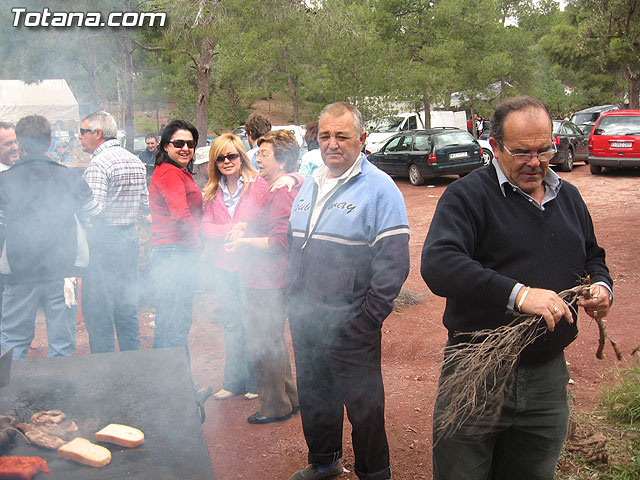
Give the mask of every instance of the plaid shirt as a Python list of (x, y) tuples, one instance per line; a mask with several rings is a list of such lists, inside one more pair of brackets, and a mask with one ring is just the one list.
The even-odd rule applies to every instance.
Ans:
[(118, 140), (112, 139), (105, 142), (97, 148), (93, 154), (92, 159), (83, 176), (91, 188), (95, 199), (102, 211), (100, 216), (107, 226), (135, 224), (139, 216), (147, 215), (149, 208), (149, 200), (146, 182), (146, 170), (142, 162), (130, 152), (122, 148)]

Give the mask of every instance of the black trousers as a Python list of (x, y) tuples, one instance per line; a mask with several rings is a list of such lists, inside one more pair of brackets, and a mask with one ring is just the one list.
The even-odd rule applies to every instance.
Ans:
[(352, 439), (355, 457), (355, 469), (359, 479), (378, 480), (390, 478), (389, 451), (384, 422), (384, 392), (381, 371), (381, 331), (379, 326), (373, 325), (365, 332), (361, 330), (349, 339), (349, 345), (328, 345), (325, 340), (336, 336), (329, 332), (321, 333), (322, 328), (310, 320), (290, 319), (296, 366), (296, 372), (302, 422), (305, 438), (309, 449), (308, 463), (329, 464), (342, 457), (342, 437), (345, 405), (348, 418), (352, 426)]

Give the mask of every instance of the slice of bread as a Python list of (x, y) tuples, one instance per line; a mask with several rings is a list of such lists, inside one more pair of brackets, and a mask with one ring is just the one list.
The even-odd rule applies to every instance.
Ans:
[(78, 437), (57, 449), (57, 453), (59, 457), (69, 459), (87, 465), (94, 467), (102, 467), (108, 464), (111, 460), (111, 452), (106, 448), (102, 446), (94, 444), (85, 438)]
[(111, 443), (121, 446), (131, 448), (136, 447), (143, 443), (144, 439), (144, 434), (141, 430), (126, 425), (116, 424), (110, 424), (94, 434), (96, 441)]

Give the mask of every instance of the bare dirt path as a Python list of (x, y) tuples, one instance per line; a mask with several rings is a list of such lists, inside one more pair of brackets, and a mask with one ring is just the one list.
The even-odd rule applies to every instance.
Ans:
[[(403, 179), (396, 180), (405, 197), (411, 229), (411, 273), (404, 287), (424, 297), (424, 302), (414, 306), (404, 306), (385, 320), (383, 342), (383, 370), (386, 394), (386, 417), (394, 479), (431, 479), (431, 437), (432, 411), (446, 331), (440, 322), (445, 300), (431, 294), (419, 275), (420, 253), (437, 201), (455, 177), (446, 177), (428, 182), (426, 186), (416, 188)], [(636, 309), (639, 298), (637, 286), (640, 269), (639, 249), (640, 243), (640, 172), (633, 171), (606, 173), (599, 176), (591, 175), (587, 166), (579, 164), (572, 172), (559, 174), (579, 188), (591, 212), (599, 242), (607, 250), (607, 260), (615, 282), (615, 304), (608, 320), (608, 330), (626, 356), (623, 362), (616, 362), (610, 346), (605, 349), (606, 360), (595, 359), (598, 335), (596, 325), (582, 312), (579, 319), (580, 337), (567, 349), (567, 358), (575, 385), (571, 388), (577, 410), (589, 412), (596, 406), (599, 388), (609, 382), (611, 369), (629, 362), (631, 350), (640, 344), (640, 323)], [(259, 409), (259, 403), (238, 397), (223, 402), (211, 400), (206, 405), (207, 419), (203, 427), (217, 480), (246, 479), (286, 479), (296, 470), (306, 465), (306, 447), (298, 414), (286, 422), (258, 426), (248, 424), (245, 419)], [(191, 343), (193, 376), (199, 384), (212, 384), (214, 391), (221, 387), (224, 358), (222, 327), (215, 313), (215, 296), (200, 295), (196, 297)], [(346, 421), (344, 435), (344, 463), (348, 470), (353, 471), (353, 453), (351, 447), (349, 425)], [(149, 328), (150, 310), (145, 308), (141, 313), (145, 349), (150, 347), (153, 331)], [(32, 356), (46, 356), (46, 350), (40, 332)], [(78, 338), (78, 354), (87, 353), (86, 332), (80, 330)], [(355, 474), (349, 473), (340, 478), (356, 479)]]

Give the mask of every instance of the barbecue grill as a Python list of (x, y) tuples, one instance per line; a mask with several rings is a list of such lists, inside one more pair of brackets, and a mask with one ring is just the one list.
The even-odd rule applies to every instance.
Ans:
[(197, 409), (185, 350), (181, 348), (169, 348), (42, 359), (25, 360), (13, 362), (10, 385), (0, 389), (0, 412), (14, 416), (19, 421), (29, 421), (31, 415), (37, 411), (59, 409), (79, 426), (78, 435), (95, 442), (94, 433), (109, 423), (119, 423), (138, 428), (145, 433), (145, 441), (140, 447), (130, 449), (111, 444), (102, 444), (112, 451), (112, 463), (102, 468), (95, 468), (58, 458), (55, 451), (32, 446), (19, 436), (0, 455), (39, 456), (47, 460), (51, 473), (36, 475), (36, 479), (58, 480), (127, 479), (214, 479), (213, 472)]

